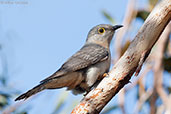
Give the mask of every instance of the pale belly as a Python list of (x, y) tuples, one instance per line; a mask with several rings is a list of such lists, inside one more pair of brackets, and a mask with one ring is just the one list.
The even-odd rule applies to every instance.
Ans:
[(93, 65), (87, 69), (86, 73), (84, 73), (85, 80), (80, 83), (80, 85), (79, 85), (74, 89), (72, 90), (73, 94), (77, 94), (82, 93), (86, 91), (90, 91), (91, 87), (98, 81), (100, 81), (97, 79), (102, 79), (104, 73), (107, 73), (109, 69), (110, 65), (110, 58), (108, 58), (108, 60), (101, 62), (97, 64)]

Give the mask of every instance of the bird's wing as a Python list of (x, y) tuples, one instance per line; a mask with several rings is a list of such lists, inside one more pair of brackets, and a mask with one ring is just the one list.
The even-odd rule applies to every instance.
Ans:
[(86, 45), (82, 47), (79, 51), (72, 56), (63, 64), (59, 70), (49, 77), (41, 81), (41, 83), (46, 82), (52, 79), (57, 78), (61, 76), (66, 74), (67, 73), (76, 71), (89, 67), (89, 66), (108, 59), (109, 55), (109, 53), (107, 49), (97, 44), (86, 44)]

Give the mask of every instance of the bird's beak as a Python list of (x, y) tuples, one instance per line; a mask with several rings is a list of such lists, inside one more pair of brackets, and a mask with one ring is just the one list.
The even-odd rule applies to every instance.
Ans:
[(116, 30), (124, 26), (122, 25), (115, 25), (114, 27), (113, 25), (113, 30)]

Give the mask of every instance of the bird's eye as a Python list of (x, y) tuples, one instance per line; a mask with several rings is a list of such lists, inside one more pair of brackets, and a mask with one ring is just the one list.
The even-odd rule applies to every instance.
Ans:
[(98, 33), (103, 34), (105, 31), (105, 29), (103, 28), (99, 28), (98, 31)]

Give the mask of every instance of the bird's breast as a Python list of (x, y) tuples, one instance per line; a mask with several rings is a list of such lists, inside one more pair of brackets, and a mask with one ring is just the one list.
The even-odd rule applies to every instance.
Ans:
[(89, 91), (94, 84), (100, 80), (97, 79), (103, 79), (99, 76), (103, 76), (103, 74), (107, 72), (109, 70), (111, 59), (110, 54), (108, 58), (108, 59), (97, 63), (88, 67), (87, 69), (83, 74), (82, 72), (82, 77), (84, 77), (84, 79), (76, 88), (72, 90), (74, 94), (76, 94), (83, 93), (85, 91)]
[(91, 66), (87, 69), (87, 71), (85, 75), (86, 75), (85, 78), (86, 76), (85, 83), (86, 83), (88, 87), (90, 87), (99, 79), (100, 79), (101, 76), (109, 70), (110, 64), (110, 56), (107, 60), (100, 62)]

